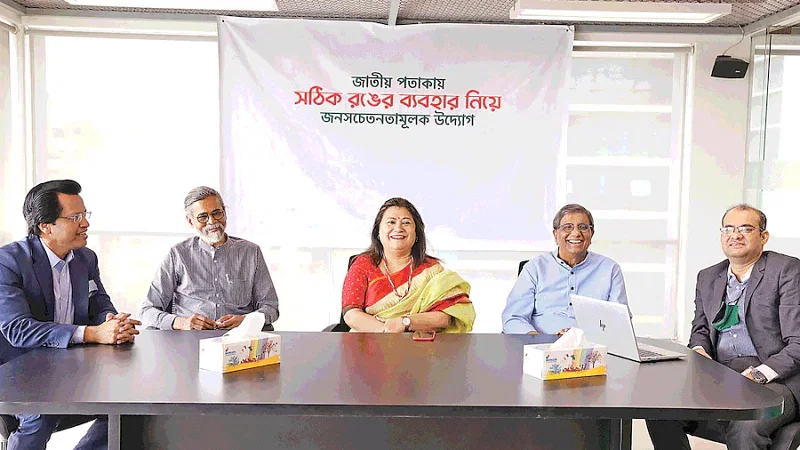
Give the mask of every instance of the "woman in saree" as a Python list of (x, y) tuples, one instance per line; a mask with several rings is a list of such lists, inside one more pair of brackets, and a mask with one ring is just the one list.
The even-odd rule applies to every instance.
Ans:
[(377, 214), (372, 230), (370, 247), (356, 258), (348, 271), (344, 283), (342, 297), (342, 309), (345, 321), (353, 331), (370, 332), (384, 332), (433, 331), (451, 333), (471, 332), (476, 313), (469, 298), (470, 285), (454, 272), (444, 269), (438, 259), (426, 254), (425, 226), (417, 209), (407, 200), (400, 198), (391, 198), (384, 203)]

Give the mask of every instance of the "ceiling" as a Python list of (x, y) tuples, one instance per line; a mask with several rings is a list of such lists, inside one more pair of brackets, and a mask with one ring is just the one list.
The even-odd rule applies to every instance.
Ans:
[[(392, 0), (277, 0), (280, 11), (261, 13), (229, 11), (210, 11), (159, 9), (95, 7), (74, 6), (63, 0), (6, 0), (28, 9), (27, 14), (43, 13), (38, 9), (57, 10), (67, 10), (194, 14), (209, 14), (262, 17), (321, 18), (378, 21), (386, 21), (390, 14)], [(514, 0), (400, 0), (397, 15), (397, 24), (424, 22), (495, 23), (522, 23), (509, 19), (509, 12), (514, 4)], [(758, 1), (727, 0), (723, 2), (732, 4), (732, 13), (705, 26), (730, 27), (745, 26), (762, 19), (800, 4), (800, 0), (766, 0)], [(703, 2), (718, 3), (720, 0), (693, 0), (693, 2)], [(645, 1), (657, 3), (652, 0), (626, 0), (630, 1)], [(685, 0), (672, 0), (678, 2), (688, 2)], [(584, 0), (588, 1), (606, 1), (604, 0)]]

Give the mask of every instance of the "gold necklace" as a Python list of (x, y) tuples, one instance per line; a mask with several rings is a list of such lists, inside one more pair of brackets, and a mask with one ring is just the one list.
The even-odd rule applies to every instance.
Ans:
[(383, 259), (383, 263), (385, 271), (386, 271), (388, 280), (393, 291), (398, 298), (402, 300), (408, 295), (410, 291), (412, 275), (413, 271), (413, 257), (411, 257), (411, 266), (409, 270), (409, 275), (407, 285), (407, 291), (402, 295), (399, 294), (396, 287), (392, 281), (391, 274), (388, 268), (387, 262), (385, 256)]

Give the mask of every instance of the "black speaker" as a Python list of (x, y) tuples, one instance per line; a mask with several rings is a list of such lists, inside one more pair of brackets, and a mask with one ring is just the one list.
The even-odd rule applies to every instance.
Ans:
[(711, 77), (735, 79), (745, 78), (749, 64), (749, 63), (740, 59), (725, 55), (717, 56), (712, 70)]

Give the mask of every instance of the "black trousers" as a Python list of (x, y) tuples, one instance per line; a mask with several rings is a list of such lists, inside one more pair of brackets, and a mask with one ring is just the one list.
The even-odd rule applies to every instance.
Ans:
[[(784, 397), (784, 411), (782, 415), (772, 418), (747, 421), (709, 421), (705, 422), (691, 421), (670, 421), (648, 420), (647, 427), (655, 450), (691, 450), (688, 439), (687, 433), (703, 437), (708, 437), (725, 443), (729, 449), (735, 450), (744, 449), (753, 450), (770, 448), (772, 441), (770, 436), (782, 426), (793, 421), (797, 414), (797, 401), (789, 389), (778, 381), (774, 381), (764, 385)], [(735, 359), (726, 365), (730, 368), (740, 373), (750, 366), (757, 367), (760, 363), (757, 357), (744, 357)]]

